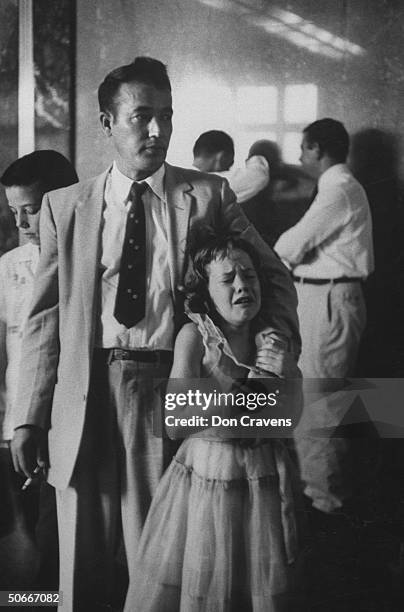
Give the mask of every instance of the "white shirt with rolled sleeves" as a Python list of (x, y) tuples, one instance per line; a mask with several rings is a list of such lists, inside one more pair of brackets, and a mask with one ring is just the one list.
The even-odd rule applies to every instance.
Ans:
[(297, 276), (311, 278), (366, 277), (374, 270), (374, 261), (371, 214), (366, 194), (363, 188), (355, 178), (345, 164), (337, 164), (324, 171), (318, 182), (318, 194), (307, 212), (297, 224), (281, 235), (273, 248)]
[[(344, 164), (336, 164), (325, 171), (319, 179), (317, 196), (302, 219), (280, 237), (273, 248), (292, 270), (294, 275), (303, 279), (365, 279), (374, 269), (371, 213), (365, 191)], [(354, 375), (359, 344), (366, 322), (366, 310), (360, 282), (345, 282), (320, 284), (295, 282), (298, 295), (298, 311), (302, 341), (302, 349), (299, 366), (305, 378), (343, 378)], [(338, 394), (331, 394), (313, 403), (306, 403), (301, 420), (295, 432), (295, 443), (306, 494), (317, 509), (328, 513), (339, 508), (351, 494), (346, 466), (349, 453), (349, 441), (345, 439), (321, 438), (310, 435), (312, 429), (335, 429), (343, 419), (347, 407)]]

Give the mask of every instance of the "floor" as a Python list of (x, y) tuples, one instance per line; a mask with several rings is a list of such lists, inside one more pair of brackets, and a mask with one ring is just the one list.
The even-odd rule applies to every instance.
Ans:
[[(404, 612), (404, 463), (403, 440), (383, 440), (378, 455), (378, 463), (371, 488), (368, 482), (358, 483), (358, 495), (351, 505), (343, 513), (328, 515), (312, 509), (307, 499), (302, 511), (307, 527), (302, 558), (305, 591), (302, 595), (302, 602), (294, 612)], [(28, 590), (34, 588), (33, 583), (37, 558), (35, 547), (27, 532), (21, 517), (17, 515), (12, 526), (0, 521), (0, 590)]]

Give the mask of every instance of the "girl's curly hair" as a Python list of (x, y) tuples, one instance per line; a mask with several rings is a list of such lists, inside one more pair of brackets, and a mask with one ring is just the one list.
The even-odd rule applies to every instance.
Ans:
[(222, 226), (213, 227), (205, 224), (198, 224), (191, 230), (188, 243), (188, 252), (192, 265), (186, 278), (184, 287), (186, 298), (185, 302), (186, 308), (192, 312), (207, 313), (214, 319), (216, 312), (209, 293), (208, 287), (209, 277), (207, 267), (212, 261), (226, 257), (232, 249), (239, 249), (248, 254), (253, 264), (262, 288), (263, 282), (260, 261), (257, 251), (251, 243), (245, 240), (238, 234)]

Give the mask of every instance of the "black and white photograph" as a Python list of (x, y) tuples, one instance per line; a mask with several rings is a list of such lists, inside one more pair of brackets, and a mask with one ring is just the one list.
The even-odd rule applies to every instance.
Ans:
[(0, 0), (0, 592), (0, 609), (75, 612), (404, 612), (404, 3), (396, 0)]

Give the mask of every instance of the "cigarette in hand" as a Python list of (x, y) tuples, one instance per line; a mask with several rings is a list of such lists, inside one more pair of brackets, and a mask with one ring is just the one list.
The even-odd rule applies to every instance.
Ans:
[[(25, 490), (31, 485), (34, 480), (34, 477), (31, 477), (27, 478), (22, 486), (21, 490)], [(40, 466), (38, 466), (34, 469), (33, 474), (34, 475), (36, 475), (40, 473), (42, 469)]]

